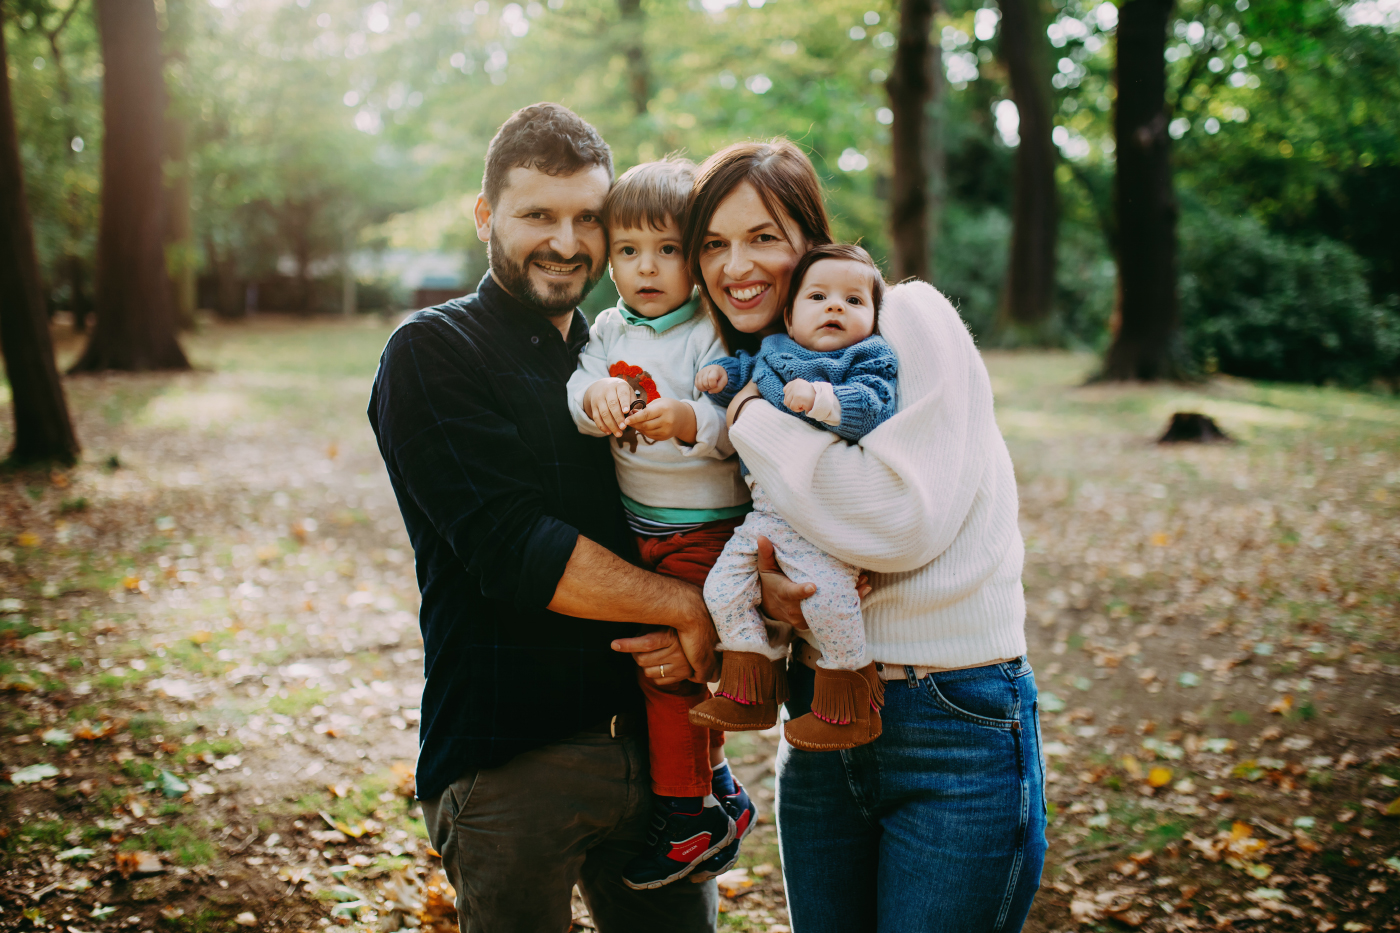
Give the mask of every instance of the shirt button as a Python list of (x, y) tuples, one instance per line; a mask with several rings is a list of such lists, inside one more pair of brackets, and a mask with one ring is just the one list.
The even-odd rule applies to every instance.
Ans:
[(531, 337), (532, 344), (537, 345), (539, 344), (540, 340), (539, 336), (536, 335)]

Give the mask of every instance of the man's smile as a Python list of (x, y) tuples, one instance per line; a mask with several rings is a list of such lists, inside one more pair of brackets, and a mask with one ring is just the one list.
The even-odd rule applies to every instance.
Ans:
[(536, 260), (533, 264), (542, 271), (551, 276), (564, 277), (568, 277), (573, 275), (584, 268), (584, 263), (564, 264), (559, 264)]

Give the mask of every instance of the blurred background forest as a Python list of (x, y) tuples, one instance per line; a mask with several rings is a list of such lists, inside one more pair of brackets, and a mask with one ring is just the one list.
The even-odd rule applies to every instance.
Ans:
[[(892, 98), (885, 85), (894, 67), (901, 5), (883, 0), (562, 0), (503, 4), (496, 0), (155, 0), (169, 110), (165, 121), (166, 261), (186, 326), (200, 307), (232, 319), (257, 311), (324, 313), (400, 310), (413, 306), (417, 289), (469, 292), (486, 265), (468, 217), (487, 141), (512, 109), (541, 99), (564, 102), (596, 125), (614, 148), (619, 169), (678, 150), (698, 160), (731, 141), (783, 134), (807, 148), (823, 178), (839, 236), (865, 243), (882, 261), (891, 256)], [(1400, 370), (1400, 241), (1393, 229), (1400, 207), (1400, 5), (1391, 0), (1182, 0), (1166, 9), (1166, 126), (1179, 215), (1180, 354), (1187, 370), (1364, 386), (1393, 381)], [(1045, 345), (1104, 350), (1109, 344), (1116, 285), (1114, 70), (1118, 8), (1108, 0), (942, 0), (918, 5), (930, 11), (934, 82), (926, 103), (927, 275), (953, 299), (983, 346)], [(45, 302), (83, 327), (93, 306), (103, 140), (103, 59), (94, 0), (5, 0), (9, 76)], [(1053, 245), (1040, 311), (1007, 314), (1007, 276), (1022, 121), (1011, 80), (1020, 55), (1048, 99), (1028, 146), (1049, 135), (1040, 175)], [(1007, 39), (1004, 16), (1013, 13), (1034, 27), (1019, 49)], [(590, 310), (613, 301), (605, 281), (590, 299)]]

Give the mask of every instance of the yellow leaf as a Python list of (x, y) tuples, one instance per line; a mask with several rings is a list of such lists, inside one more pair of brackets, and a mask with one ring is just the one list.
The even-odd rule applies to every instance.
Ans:
[(1383, 812), (1388, 816), (1400, 816), (1400, 798), (1397, 798), (1388, 805)]
[(1150, 541), (1152, 546), (1161, 547), (1165, 547), (1169, 545), (1171, 540), (1169, 535), (1162, 532), (1156, 532), (1151, 537)]
[(1238, 841), (1253, 836), (1253, 829), (1247, 824), (1240, 821), (1235, 821), (1232, 825), (1230, 836), (1232, 842)]
[(1158, 766), (1153, 768), (1149, 771), (1147, 781), (1150, 786), (1156, 788), (1162, 787), (1170, 782), (1173, 776), (1173, 769), (1162, 766)]
[(1292, 695), (1285, 695), (1272, 702), (1267, 710), (1271, 713), (1282, 714), (1288, 712), (1294, 703)]
[(1139, 762), (1133, 755), (1125, 755), (1122, 759), (1121, 763), (1124, 770), (1132, 779), (1136, 780), (1140, 778), (1142, 774), (1142, 770)]
[(21, 547), (30, 548), (38, 547), (41, 543), (39, 537), (31, 532), (24, 532), (19, 535), (16, 540)]
[(189, 641), (197, 645), (202, 645), (210, 641), (213, 637), (211, 632), (202, 629), (196, 631), (189, 636)]
[(139, 591), (140, 589), (141, 580), (137, 577), (133, 576), (126, 576), (122, 582), (126, 590), (134, 592)]

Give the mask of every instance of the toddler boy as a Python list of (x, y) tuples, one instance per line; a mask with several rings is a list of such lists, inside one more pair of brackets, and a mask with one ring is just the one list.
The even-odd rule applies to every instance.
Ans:
[[(634, 167), (617, 180), (604, 203), (604, 219), (609, 235), (610, 274), (621, 296), (617, 306), (598, 315), (567, 391), (575, 423), (586, 434), (611, 437), (623, 506), (645, 568), (701, 586), (730, 536), (751, 507), (728, 437), (723, 414), (694, 385), (700, 367), (726, 354), (709, 316), (702, 311), (681, 248), (681, 234), (694, 183), (694, 163), (672, 158)], [(698, 882), (726, 871), (737, 861), (740, 840), (751, 829), (757, 811), (729, 770), (722, 753), (723, 733), (688, 723), (689, 709), (709, 696), (704, 685), (685, 682), (660, 687), (639, 671), (647, 712), (651, 774), (656, 801), (653, 847), (624, 868), (624, 882), (634, 889), (656, 888), (687, 876)]]

